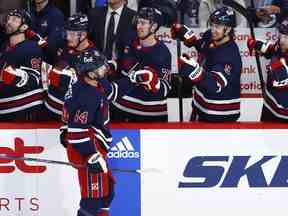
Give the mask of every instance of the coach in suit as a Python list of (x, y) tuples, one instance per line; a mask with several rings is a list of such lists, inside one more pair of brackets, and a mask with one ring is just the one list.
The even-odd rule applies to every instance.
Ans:
[(123, 51), (126, 38), (128, 33), (132, 30), (133, 26), (133, 20), (136, 12), (129, 8), (125, 4), (125, 0), (108, 0), (108, 7), (98, 7), (90, 9), (88, 14), (89, 24), (89, 29), (93, 42), (95, 42), (97, 48), (105, 54), (108, 59), (112, 59), (117, 60), (121, 56)]

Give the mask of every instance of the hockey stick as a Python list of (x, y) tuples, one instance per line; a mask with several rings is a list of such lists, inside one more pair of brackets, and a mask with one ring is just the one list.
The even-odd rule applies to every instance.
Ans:
[[(39, 162), (44, 163), (51, 164), (62, 165), (71, 166), (77, 168), (83, 168), (87, 166), (83, 164), (76, 164), (68, 162), (63, 161), (53, 160), (38, 158), (24, 157), (20, 157), (4, 154), (0, 154), (0, 159), (18, 160), (25, 161)], [(137, 173), (141, 174), (146, 173), (162, 173), (163, 171), (159, 169), (154, 168), (138, 169), (133, 169), (111, 168), (111, 170), (116, 172), (131, 173)]]
[[(179, 101), (179, 121), (182, 122), (183, 122), (183, 98), (182, 94), (183, 82), (183, 78), (180, 76), (179, 71), (178, 64), (177, 66), (176, 64), (178, 73), (175, 77), (177, 80), (177, 94)], [(177, 23), (183, 24), (183, 20), (184, 20), (183, 14), (180, 8), (181, 8), (181, 4), (183, 3), (183, 0), (178, 0), (177, 5)], [(181, 55), (181, 42), (178, 38), (177, 40), (177, 59), (179, 59)]]
[[(223, 0), (223, 4), (224, 4), (232, 8), (238, 12), (245, 17), (248, 23), (250, 31), (251, 36), (255, 41), (255, 35), (253, 23), (252, 17), (248, 10), (238, 3), (232, 0)], [(260, 55), (256, 52), (255, 51), (256, 64), (260, 81), (261, 88), (262, 90), (262, 94), (263, 98), (265, 94), (265, 84), (262, 71), (261, 64), (259, 56)]]

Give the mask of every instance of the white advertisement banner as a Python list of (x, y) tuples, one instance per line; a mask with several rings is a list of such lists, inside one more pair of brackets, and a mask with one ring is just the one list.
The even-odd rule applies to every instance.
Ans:
[(217, 130), (205, 129), (192, 130), (147, 130), (141, 131), (142, 156), (142, 167), (155, 167), (162, 171), (152, 175), (142, 175), (142, 212), (144, 216), (155, 215), (180, 215), (184, 216), (199, 215), (218, 215), (227, 216), (260, 215), (264, 216), (279, 215), (285, 215), (287, 208), (286, 199), (288, 195), (288, 157), (287, 152), (288, 148), (285, 142), (288, 138), (288, 129), (283, 130), (259, 129), (222, 129)]
[[(112, 204), (111, 216), (119, 214), (126, 215), (133, 212), (133, 216), (140, 216), (162, 215), (173, 216), (179, 214), (184, 216), (197, 215), (208, 215), (239, 216), (255, 214), (264, 216), (277, 215), (284, 215), (288, 193), (288, 160), (286, 140), (288, 140), (288, 128), (286, 129), (177, 129), (124, 129), (112, 130), (115, 141), (111, 150), (114, 154), (124, 150), (129, 156), (138, 152), (137, 158), (121, 158), (117, 166), (121, 169), (141, 169), (143, 173), (119, 173), (127, 177), (118, 180), (116, 186), (117, 193)], [(0, 159), (0, 215), (7, 216), (47, 216), (56, 215), (67, 216), (76, 215), (80, 198), (77, 175), (73, 168), (66, 166), (5, 159)], [(58, 129), (0, 129), (0, 135), (1, 139), (0, 154), (14, 154), (21, 156), (67, 161), (65, 150), (58, 142)], [(138, 159), (142, 161), (138, 166)]]
[[(74, 215), (77, 210), (80, 198), (78, 186), (78, 179), (77, 174), (71, 167), (58, 165), (49, 165), (41, 163), (0, 159), (0, 215), (7, 216), (41, 216), (58, 215), (69, 216)], [(20, 156), (31, 157), (67, 161), (65, 150), (59, 143), (59, 135), (58, 130), (48, 129), (28, 129), (26, 130), (0, 130), (1, 143), (0, 146), (0, 153), (4, 154), (15, 153)]]

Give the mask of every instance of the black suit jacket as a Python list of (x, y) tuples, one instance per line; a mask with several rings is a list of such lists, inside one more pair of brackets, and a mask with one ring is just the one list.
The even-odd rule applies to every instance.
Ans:
[[(108, 9), (108, 8), (104, 7), (106, 8), (94, 8), (90, 9), (88, 14), (89, 24), (89, 32), (92, 40), (100, 51), (103, 52), (105, 28), (106, 16)], [(119, 57), (122, 55), (125, 43), (127, 36), (131, 31), (134, 27), (132, 23), (133, 23), (134, 17), (136, 16), (136, 12), (128, 7), (124, 6), (124, 7), (121, 14), (118, 26), (117, 26), (115, 42), (116, 42), (116, 48), (117, 56)]]

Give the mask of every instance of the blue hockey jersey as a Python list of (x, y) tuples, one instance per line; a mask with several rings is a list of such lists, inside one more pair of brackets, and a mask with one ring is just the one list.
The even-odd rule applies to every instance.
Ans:
[[(115, 107), (125, 112), (130, 113), (133, 115), (154, 117), (157, 116), (167, 116), (167, 103), (166, 99), (170, 89), (171, 60), (171, 56), (170, 52), (166, 46), (162, 41), (157, 41), (157, 43), (150, 47), (142, 47), (139, 42), (139, 39), (134, 37), (127, 44), (124, 49), (124, 53), (122, 59), (120, 59), (120, 68), (121, 72), (124, 76), (128, 75), (130, 71), (143, 69), (145, 67), (149, 67), (156, 71), (158, 75), (160, 82), (160, 87), (159, 91), (155, 93), (147, 91), (141, 86), (136, 87), (134, 90), (129, 93), (118, 99), (113, 103)], [(131, 117), (132, 122), (133, 121), (133, 117)]]
[(196, 120), (197, 118), (202, 121), (224, 122), (225, 121), (236, 121), (240, 115), (240, 80), (242, 65), (239, 49), (234, 40), (231, 40), (226, 43), (216, 47), (211, 40), (211, 33), (209, 29), (198, 42), (197, 40), (196, 48), (202, 59), (202, 66), (204, 70), (204, 79), (196, 84), (192, 104), (193, 108), (192, 115), (192, 119)]
[[(66, 93), (71, 82), (71, 77), (65, 76), (65, 75), (61, 77), (61, 82), (58, 88), (51, 86), (48, 87), (48, 88), (46, 101), (44, 102), (45, 106), (55, 119), (61, 119), (62, 112), (62, 108), (64, 101), (64, 97)], [(69, 48), (59, 51), (58, 61), (57, 63), (57, 67), (62, 69), (70, 66), (74, 66), (76, 58), (83, 52), (91, 50), (96, 50), (96, 49), (93, 43), (90, 43), (88, 48), (80, 52), (73, 49)]]
[(45, 58), (44, 60), (50, 64), (55, 64), (56, 58), (56, 52), (59, 47), (64, 47), (65, 43), (64, 36), (64, 16), (62, 12), (57, 8), (55, 7), (50, 3), (48, 3), (42, 10), (38, 12), (35, 7), (34, 4), (31, 8), (31, 14), (32, 20), (31, 29), (39, 34), (43, 37), (47, 37), (48, 42), (48, 46), (44, 49), (45, 54)]
[[(83, 156), (92, 154), (98, 151), (102, 153), (106, 154), (109, 148), (109, 145), (112, 139), (108, 126), (109, 122), (109, 103), (113, 101), (117, 98), (130, 91), (133, 90), (134, 86), (127, 77), (115, 82), (110, 83), (106, 78), (99, 80), (97, 87), (90, 86), (81, 79), (74, 84), (73, 83), (71, 90), (67, 94), (63, 109), (63, 121), (67, 124), (61, 129), (67, 129), (67, 142), (75, 147)], [(99, 147), (95, 146), (95, 138), (97, 138)]]
[(27, 77), (21, 85), (7, 85), (0, 81), (0, 119), (3, 120), (35, 120), (32, 113), (37, 110), (41, 109), (43, 104), (43, 92), (41, 80), (40, 68), (43, 56), (42, 51), (39, 47), (35, 41), (26, 40), (13, 47), (4, 44), (1, 50), (0, 63), (1, 68), (5, 67), (9, 65), (13, 66), (15, 68), (21, 68), (26, 71)]
[[(267, 74), (267, 82), (264, 95), (264, 107), (270, 111), (270, 116), (271, 114), (275, 117), (282, 120), (288, 121), (288, 71), (286, 67), (282, 65), (280, 67), (275, 69), (276, 70), (271, 70), (271, 66)], [(278, 48), (271, 58), (271, 63), (279, 61), (282, 57), (282, 61), (288, 61), (288, 57), (281, 52)], [(262, 114), (262, 119), (265, 119), (264, 112)]]

